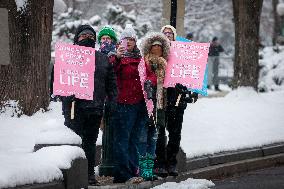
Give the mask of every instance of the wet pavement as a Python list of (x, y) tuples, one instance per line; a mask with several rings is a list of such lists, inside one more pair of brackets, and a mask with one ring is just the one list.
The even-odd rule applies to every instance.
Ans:
[(216, 186), (211, 189), (284, 189), (284, 165), (281, 166), (263, 169), (242, 174), (239, 176), (237, 176), (220, 180), (212, 180)]

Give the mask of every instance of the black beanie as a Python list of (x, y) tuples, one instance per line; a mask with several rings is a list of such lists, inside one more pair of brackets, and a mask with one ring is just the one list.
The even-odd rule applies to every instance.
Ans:
[(89, 30), (93, 32), (95, 38), (96, 40), (96, 33), (94, 29), (89, 25), (81, 25), (77, 28), (74, 38), (73, 43), (76, 44), (77, 44), (79, 36), (80, 33), (84, 30)]

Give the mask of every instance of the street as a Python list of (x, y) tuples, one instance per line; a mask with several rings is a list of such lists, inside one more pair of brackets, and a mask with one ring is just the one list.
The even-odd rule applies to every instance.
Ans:
[(283, 165), (279, 167), (274, 167), (261, 170), (254, 171), (243, 174), (242, 175), (224, 179), (222, 180), (212, 180), (216, 186), (211, 189), (284, 189), (284, 167)]

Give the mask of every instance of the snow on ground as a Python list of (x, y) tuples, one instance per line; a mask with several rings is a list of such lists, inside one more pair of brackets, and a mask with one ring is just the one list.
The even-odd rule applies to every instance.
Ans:
[(181, 145), (188, 157), (201, 156), (201, 155), (210, 154), (222, 151), (227, 151), (259, 146), (276, 142), (284, 142), (284, 119), (283, 115), (284, 109), (284, 91), (264, 93), (257, 93), (250, 88), (241, 88), (231, 92), (223, 98), (201, 98), (194, 104), (189, 105), (185, 112), (182, 134)]
[(6, 152), (0, 151), (0, 188), (13, 187), (20, 185), (30, 184), (37, 183), (43, 183), (50, 182), (54, 180), (63, 180), (63, 175), (60, 169), (67, 169), (71, 167), (71, 162), (77, 158), (81, 157), (85, 159), (85, 153), (81, 148), (74, 146), (53, 146), (51, 147), (46, 147), (41, 149), (36, 152), (32, 153), (18, 153)]
[(158, 186), (151, 188), (154, 189), (188, 189), (210, 189), (208, 188), (212, 187), (216, 185), (211, 181), (210, 181), (203, 179), (194, 179), (190, 178), (186, 180), (179, 183), (172, 182), (168, 182)]
[(0, 152), (3, 151), (21, 152), (23, 153), (28, 152), (32, 152), (35, 144), (41, 144), (39, 143), (48, 144), (54, 144), (58, 143), (63, 144), (81, 144), (81, 138), (69, 129), (64, 126), (64, 118), (61, 112), (61, 103), (51, 103), (50, 106), (51, 111), (45, 112), (46, 113), (38, 112), (31, 117), (23, 116), (20, 118), (15, 117), (11, 117), (11, 111), (7, 110), (5, 114), (0, 114), (0, 142)]
[(64, 118), (61, 114), (61, 107), (60, 103), (51, 103), (50, 105), (51, 111), (43, 113), (38, 111), (33, 117), (23, 116), (21, 118), (11, 117), (12, 111), (8, 109), (5, 113), (0, 114), (0, 188), (7, 187), (12, 187), (19, 185), (50, 182), (55, 179), (62, 179), (62, 173), (59, 169), (66, 169), (70, 167), (73, 159), (86, 156), (81, 148), (74, 146), (58, 146), (42, 148), (36, 152), (33, 152), (35, 144), (81, 144), (81, 138), (63, 125)]

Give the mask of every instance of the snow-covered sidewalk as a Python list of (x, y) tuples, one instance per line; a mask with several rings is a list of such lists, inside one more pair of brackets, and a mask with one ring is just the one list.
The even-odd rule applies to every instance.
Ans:
[[(249, 88), (241, 88), (230, 93), (224, 97), (214, 98), (201, 98), (194, 104), (190, 104), (185, 112), (182, 136), (181, 145), (188, 158), (208, 154), (230, 150), (228, 151), (251, 147), (256, 147), (267, 144), (284, 141), (284, 119), (283, 115), (284, 109), (284, 91), (265, 93), (257, 93), (253, 90)], [(76, 151), (69, 152), (69, 147), (63, 149), (64, 153), (63, 157), (58, 157), (53, 155), (53, 151), (60, 150), (49, 147), (33, 153), (34, 145), (40, 143), (63, 143), (68, 144), (72, 143), (81, 144), (81, 139), (62, 124), (64, 120), (61, 111), (61, 102), (53, 103), (50, 104), (50, 111), (45, 113), (39, 112), (31, 117), (23, 116), (20, 118), (10, 116), (11, 112), (8, 111), (4, 114), (0, 114), (0, 188), (6, 186), (14, 186), (17, 184), (26, 184), (38, 182), (50, 182), (51, 180), (61, 178), (58, 170), (67, 165), (57, 162), (61, 160), (66, 160), (67, 164), (76, 156), (82, 156), (84, 155), (81, 149), (77, 147), (71, 148)], [(100, 133), (97, 144), (101, 144), (101, 133)], [(39, 169), (43, 167), (45, 171)]]

